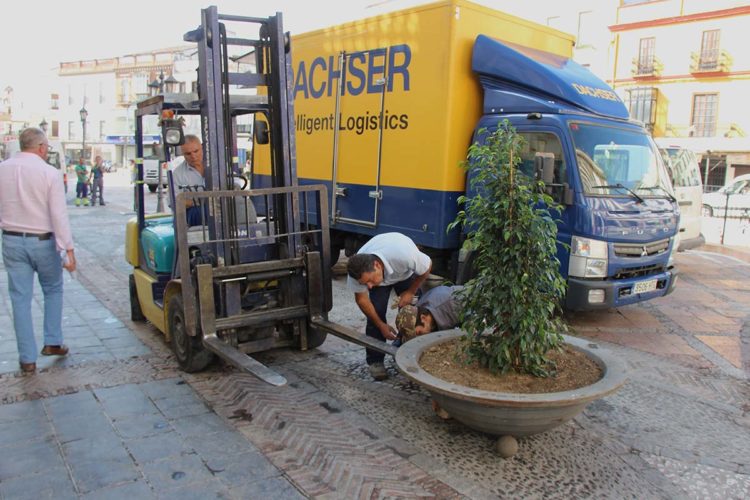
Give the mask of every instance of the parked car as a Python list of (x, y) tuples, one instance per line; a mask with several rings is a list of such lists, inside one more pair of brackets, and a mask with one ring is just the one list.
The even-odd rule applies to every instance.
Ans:
[(726, 185), (717, 191), (712, 193), (707, 193), (703, 195), (703, 216), (724, 216), (736, 218), (746, 217), (750, 210), (750, 173), (736, 177)]
[(680, 236), (679, 251), (698, 247), (706, 242), (701, 230), (703, 186), (700, 174), (700, 168), (695, 154), (691, 151), (678, 146), (660, 146), (660, 151), (666, 164), (673, 187), (680, 209), (679, 238)]

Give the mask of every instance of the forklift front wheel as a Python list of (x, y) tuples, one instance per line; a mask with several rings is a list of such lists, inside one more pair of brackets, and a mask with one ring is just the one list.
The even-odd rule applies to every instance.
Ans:
[(131, 316), (131, 320), (135, 322), (145, 321), (145, 317), (142, 311), (137, 294), (137, 290), (135, 282), (135, 278), (133, 274), (129, 275), (129, 290), (130, 300)]
[(180, 296), (173, 296), (168, 303), (168, 319), (173, 351), (180, 367), (184, 371), (188, 373), (192, 373), (200, 371), (207, 367), (213, 359), (213, 354), (204, 347), (199, 336), (189, 336), (185, 327), (183, 305)]

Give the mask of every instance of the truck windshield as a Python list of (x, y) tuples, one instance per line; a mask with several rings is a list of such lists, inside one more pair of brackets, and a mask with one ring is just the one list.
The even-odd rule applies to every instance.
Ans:
[(671, 198), (671, 189), (667, 173), (660, 159), (659, 154), (649, 137), (645, 133), (608, 126), (574, 122), (569, 125), (575, 147), (577, 163), (584, 193), (588, 194), (610, 196), (632, 196), (638, 200), (642, 197), (662, 197)]

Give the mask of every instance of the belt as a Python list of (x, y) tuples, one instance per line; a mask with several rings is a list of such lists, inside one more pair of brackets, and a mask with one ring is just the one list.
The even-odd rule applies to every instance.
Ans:
[(3, 230), (2, 233), (9, 236), (29, 237), (33, 237), (37, 238), (41, 241), (52, 239), (53, 233), (49, 232), (40, 234), (34, 233), (28, 233), (11, 231)]

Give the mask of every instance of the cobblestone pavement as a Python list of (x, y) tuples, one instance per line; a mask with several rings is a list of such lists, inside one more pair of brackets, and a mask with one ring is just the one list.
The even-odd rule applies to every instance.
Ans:
[[(0, 494), (5, 498), (517, 498), (750, 498), (750, 393), (748, 356), (750, 328), (750, 265), (730, 256), (699, 251), (678, 255), (682, 278), (674, 295), (637, 306), (599, 313), (575, 314), (567, 318), (578, 335), (590, 338), (627, 362), (630, 382), (619, 392), (588, 407), (579, 417), (555, 430), (522, 440), (518, 455), (504, 461), (494, 454), (492, 438), (433, 415), (427, 394), (398, 374), (389, 359), (389, 380), (375, 383), (367, 375), (363, 349), (331, 337), (315, 351), (276, 350), (256, 357), (288, 377), (289, 385), (276, 389), (219, 364), (202, 373), (190, 375), (179, 372), (160, 334), (148, 324), (134, 324), (128, 318), (127, 266), (122, 259), (122, 227), (128, 216), (129, 192), (111, 190), (107, 207), (71, 209), (81, 267), (80, 280), (65, 283), (65, 336), (72, 353), (62, 360), (40, 359), (40, 371), (32, 377), (19, 375), (4, 270), (0, 271)], [(333, 320), (361, 330), (364, 322), (339, 276), (335, 279)], [(35, 322), (42, 316), (36, 303)]]

